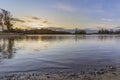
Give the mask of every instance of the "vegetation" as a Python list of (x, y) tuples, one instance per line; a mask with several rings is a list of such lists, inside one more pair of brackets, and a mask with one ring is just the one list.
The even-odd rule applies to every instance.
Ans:
[[(47, 29), (42, 28), (40, 29), (35, 29), (27, 30), (26, 28), (26, 30), (15, 28), (17, 29), (11, 29), (12, 34), (13, 33), (17, 33), (30, 34), (71, 34), (69, 32), (61, 31), (55, 31)], [(6, 32), (10, 32), (7, 30), (3, 31)]]
[(120, 30), (116, 30), (115, 33), (116, 34), (120, 34)]
[(86, 34), (86, 31), (84, 30), (76, 29), (74, 34)]
[(112, 34), (116, 33), (112, 30), (102, 29), (98, 31), (98, 34)]
[(6, 26), (6, 30), (9, 31), (10, 32), (12, 28), (12, 22), (11, 24), (12, 17), (10, 12), (6, 10), (2, 9), (0, 9), (1, 10), (0, 17), (0, 24), (2, 27), (2, 31), (4, 31)]
[(120, 34), (120, 30), (116, 30), (114, 31), (112, 30), (103, 29), (99, 30), (97, 34)]

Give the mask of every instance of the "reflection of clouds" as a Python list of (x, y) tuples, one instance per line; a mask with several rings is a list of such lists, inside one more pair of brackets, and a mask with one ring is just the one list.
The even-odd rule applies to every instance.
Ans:
[(27, 51), (27, 52), (34, 51), (39, 51), (47, 49), (47, 46), (50, 44), (46, 42), (45, 43), (40, 41), (29, 40), (25, 41), (27, 40), (23, 40), (21, 41), (17, 41), (15, 42), (16, 46), (16, 48)]
[(24, 53), (24, 51), (28, 53), (32, 52), (30, 53), (36, 52), (45, 51), (51, 48), (51, 47), (58, 48), (56, 47), (61, 46), (62, 49), (65, 45), (66, 46), (73, 44), (75, 42), (76, 42), (73, 48), (82, 45), (82, 47), (86, 47), (88, 48), (94, 46), (94, 45), (99, 47), (99, 45), (100, 47), (102, 43), (103, 46), (110, 45), (111, 45), (116, 42), (114, 40), (120, 39), (120, 37), (118, 36), (109, 36), (101, 35), (97, 36), (89, 35), (85, 36), (87, 35), (65, 35), (67, 36), (61, 35), (41, 35), (37, 36), (19, 36), (7, 38), (1, 38), (0, 41), (0, 54), (1, 58), (12, 58), (14, 50), (13, 49), (13, 45), (15, 48), (17, 52), (18, 50), (18, 52), (22, 50)]
[[(55, 45), (53, 46), (58, 45), (59, 42), (61, 44), (62, 42), (63, 44), (65, 43), (67, 43), (73, 38), (75, 37), (73, 36), (66, 36), (56, 35), (50, 36), (44, 35), (46, 36), (18, 36), (10, 38), (1, 38), (0, 49), (0, 50), (3, 55), (3, 52), (5, 57), (6, 53), (9, 57), (13, 52), (13, 45), (17, 51), (22, 50), (24, 50), (28, 52), (32, 51), (36, 51), (37, 52), (43, 50), (47, 50), (49, 47)], [(65, 42), (63, 43), (63, 40)]]
[[(19, 70), (28, 69), (28, 64), (30, 65), (29, 69), (33, 70), (36, 69), (40, 69), (40, 67), (43, 66), (44, 67), (50, 67), (49, 64), (53, 66), (51, 67), (55, 67), (55, 65), (60, 65), (69, 67), (77, 70), (82, 69), (86, 69), (86, 71), (89, 66), (92, 70), (94, 66), (95, 68), (99, 67), (106, 66), (106, 64), (113, 64), (115, 63), (111, 61), (115, 61), (114, 56), (117, 54), (113, 54), (114, 50), (112, 44), (112, 48), (105, 46), (109, 46), (105, 44), (102, 46), (97, 44), (100, 44), (104, 42), (101, 39), (102, 36), (94, 35), (54, 35), (32, 35), (30, 36), (18, 36), (7, 38), (0, 38), (1, 39), (0, 46), (0, 53), (6, 57), (6, 54), (2, 51), (6, 51), (12, 54), (7, 54), (8, 55), (13, 59), (7, 61), (11, 62), (9, 63), (5, 62), (3, 66), (6, 66), (7, 64), (7, 69), (5, 67), (5, 70), (8, 70), (10, 68), (11, 70), (11, 67), (9, 67), (9, 64), (13, 66), (13, 70), (17, 68)], [(104, 39), (108, 41), (109, 40), (110, 42), (110, 37), (108, 36)], [(43, 61), (42, 65), (41, 64), (41, 59), (48, 60), (48, 62)], [(15, 47), (16, 52), (15, 56), (13, 56), (14, 49)], [(4, 44), (7, 47), (5, 48), (4, 49)], [(112, 37), (116, 38), (118, 37), (114, 36)], [(6, 58), (2, 58), (5, 59), (7, 59)], [(44, 65), (45, 63), (46, 65), (46, 66)], [(99, 39), (100, 41), (97, 40)], [(50, 62), (51, 61), (53, 62)], [(15, 64), (12, 64), (13, 63)], [(33, 67), (34, 66), (36, 67)]]

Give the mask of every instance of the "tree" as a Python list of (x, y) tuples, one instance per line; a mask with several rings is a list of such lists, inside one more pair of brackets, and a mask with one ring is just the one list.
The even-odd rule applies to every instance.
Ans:
[(86, 31), (85, 30), (81, 30), (76, 28), (75, 30), (75, 34), (86, 34)]
[(3, 32), (4, 30), (5, 25), (6, 26), (8, 31), (11, 31), (12, 27), (11, 19), (12, 21), (12, 16), (10, 12), (3, 9), (0, 9), (1, 10), (0, 17), (0, 23), (2, 27)]
[(78, 29), (76, 28), (75, 30), (75, 34), (77, 34), (78, 33)]
[(102, 29), (98, 31), (98, 34), (112, 34), (116, 33), (112, 30)]
[(3, 15), (4, 14), (0, 13), (0, 24), (2, 27), (2, 31), (4, 28), (4, 26)]

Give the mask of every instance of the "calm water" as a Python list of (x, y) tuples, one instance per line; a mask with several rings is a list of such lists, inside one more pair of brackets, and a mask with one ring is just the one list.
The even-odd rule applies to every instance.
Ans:
[(41, 35), (37, 36), (28, 36), (8, 37), (0, 37), (0, 72), (5, 72), (24, 71), (69, 71), (74, 71), (85, 70), (88, 68), (92, 69), (94, 67), (98, 68), (103, 67), (104, 67), (107, 65), (114, 65), (118, 67), (119, 67), (120, 63), (120, 36), (118, 35), (88, 35), (84, 36), (66, 35)]

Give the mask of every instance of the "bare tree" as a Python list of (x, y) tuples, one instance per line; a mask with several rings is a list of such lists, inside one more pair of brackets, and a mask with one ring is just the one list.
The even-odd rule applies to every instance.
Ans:
[(9, 11), (3, 10), (5, 9), (0, 9), (2, 12), (0, 14), (0, 23), (2, 27), (2, 30), (4, 30), (4, 26), (6, 26), (8, 31), (11, 31), (12, 27), (11, 20), (12, 20), (12, 16)]
[(0, 13), (0, 25), (2, 26), (2, 30), (4, 30), (4, 24), (3, 15), (4, 14)]

